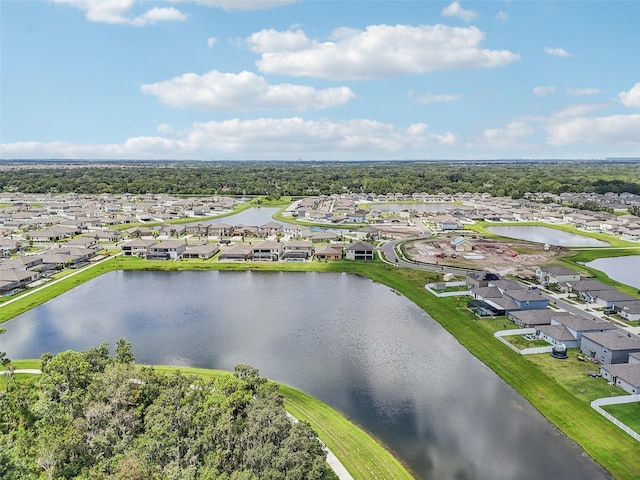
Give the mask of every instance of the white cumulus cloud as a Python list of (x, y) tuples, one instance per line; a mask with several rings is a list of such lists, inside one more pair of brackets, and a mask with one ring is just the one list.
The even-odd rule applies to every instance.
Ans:
[(231, 119), (219, 122), (197, 122), (185, 130), (177, 131), (167, 124), (160, 125), (159, 130), (175, 138), (156, 136), (130, 138), (120, 144), (89, 145), (64, 142), (39, 143), (33, 142), (12, 143), (1, 145), (0, 158), (45, 158), (96, 159), (120, 158), (125, 159), (210, 159), (214, 158), (231, 159), (293, 159), (297, 158), (314, 159), (387, 159), (397, 153), (404, 155), (409, 152), (420, 158), (435, 148), (449, 148), (457, 143), (454, 133), (432, 134), (425, 123), (412, 124), (405, 128), (368, 119), (356, 119), (334, 122), (327, 120), (307, 120), (297, 117), (283, 119), (261, 118), (250, 120)]
[(286, 83), (271, 85), (262, 77), (250, 72), (244, 71), (238, 74), (218, 72), (214, 70), (202, 75), (190, 73), (161, 82), (142, 85), (141, 92), (157, 96), (165, 104), (176, 107), (186, 107), (207, 110), (250, 110), (270, 108), (282, 108), (300, 110), (321, 109), (344, 104), (356, 96), (348, 87), (340, 87), (318, 90), (310, 86), (296, 85)]
[(138, 16), (132, 16), (130, 12), (136, 3), (134, 0), (53, 0), (55, 3), (68, 5), (84, 11), (87, 19), (93, 22), (117, 24), (137, 26), (143, 26), (155, 24), (159, 22), (176, 21), (184, 21), (188, 17), (173, 7), (155, 7)]
[(207, 40), (207, 44), (211, 49), (217, 42), (217, 38), (215, 37), (209, 37)]
[(566, 90), (566, 93), (572, 96), (583, 96), (596, 95), (602, 93), (602, 90), (598, 88), (570, 88)]
[(503, 128), (494, 128), (483, 130), (481, 141), (473, 141), (466, 143), (469, 148), (477, 148), (487, 150), (504, 150), (511, 149), (532, 148), (525, 143), (527, 138), (534, 134), (534, 129), (525, 122), (521, 120), (515, 120)]
[(169, 0), (175, 2), (192, 2), (199, 5), (223, 9), (228, 11), (233, 10), (242, 10), (247, 11), (271, 8), (290, 4), (298, 2), (300, 0)]
[(451, 27), (443, 25), (426, 26), (394, 25), (371, 25), (363, 31), (340, 29), (339, 34), (334, 36), (335, 40), (322, 42), (310, 39), (300, 30), (280, 32), (272, 30), (264, 30), (253, 34), (245, 40), (253, 51), (262, 54), (256, 65), (262, 72), (301, 76), (319, 77), (338, 80), (349, 79), (380, 78), (397, 75), (441, 71), (501, 67), (519, 59), (519, 55), (507, 50), (492, 50), (479, 48), (486, 34), (475, 27)]
[(544, 50), (548, 55), (556, 57), (571, 57), (572, 55), (566, 50), (562, 48), (561, 48), (544, 47)]
[(441, 15), (444, 17), (456, 17), (461, 19), (466, 22), (469, 22), (474, 19), (477, 15), (477, 13), (470, 10), (464, 10), (458, 1), (454, 1), (442, 10)]
[(640, 82), (637, 82), (629, 91), (619, 92), (618, 96), (622, 104), (628, 107), (636, 107), (640, 108)]
[(547, 143), (554, 146), (574, 146), (587, 145), (616, 147), (630, 145), (636, 145), (640, 147), (640, 114), (633, 115), (615, 115), (599, 117), (589, 117), (575, 118), (550, 124), (547, 128), (548, 137)]
[(555, 91), (555, 86), (535, 86), (532, 91), (534, 95), (539, 96), (546, 96), (554, 93)]
[(445, 103), (458, 101), (462, 98), (462, 94), (455, 94), (451, 93), (443, 94), (430, 94), (432, 93), (416, 94), (413, 90), (408, 92), (408, 96), (412, 101), (413, 103), (420, 104), (438, 103), (442, 102)]

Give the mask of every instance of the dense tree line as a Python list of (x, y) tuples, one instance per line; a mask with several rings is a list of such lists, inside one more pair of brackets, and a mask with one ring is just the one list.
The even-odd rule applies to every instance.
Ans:
[(127, 162), (98, 164), (59, 162), (28, 162), (5, 162), (0, 165), (0, 190), (30, 193), (63, 193), (74, 192), (84, 194), (111, 193), (158, 193), (196, 195), (236, 195), (305, 196), (348, 192), (381, 193), (428, 193), (487, 192), (497, 196), (521, 197), (527, 192), (547, 192), (555, 194), (570, 192), (620, 193), (625, 192), (640, 194), (640, 164), (636, 162), (615, 161), (511, 162), (349, 162)]
[(308, 424), (301, 422), (294, 423), (287, 416), (277, 386), (262, 379), (253, 367), (239, 365), (233, 374), (210, 382), (178, 373), (162, 375), (149, 368), (137, 368), (128, 343), (121, 339), (117, 344), (115, 356), (111, 358), (107, 342), (86, 352), (66, 351), (53, 356), (45, 354), (42, 359), (42, 374), (38, 381), (29, 382), (9, 380), (6, 390), (0, 397), (0, 478), (8, 480), (27, 479), (148, 479), (293, 480), (333, 478), (333, 474), (328, 472), (323, 447)]

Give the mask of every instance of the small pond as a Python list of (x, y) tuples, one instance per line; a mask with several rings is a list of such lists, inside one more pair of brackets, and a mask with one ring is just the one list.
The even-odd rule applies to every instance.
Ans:
[(640, 289), (640, 255), (631, 256), (600, 258), (590, 262), (586, 263), (586, 266), (596, 269), (605, 273), (610, 278), (620, 283)]
[(495, 234), (505, 237), (546, 244), (547, 243), (554, 246), (576, 247), (587, 246), (605, 246), (609, 245), (608, 243), (582, 235), (571, 233), (542, 226), (493, 226), (486, 229)]

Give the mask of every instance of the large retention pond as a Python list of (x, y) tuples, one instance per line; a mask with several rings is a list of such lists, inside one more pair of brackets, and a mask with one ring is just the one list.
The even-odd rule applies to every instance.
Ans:
[(540, 243), (546, 243), (556, 246), (574, 247), (583, 246), (608, 246), (609, 244), (605, 242), (586, 236), (563, 231), (543, 226), (494, 226), (486, 228), (487, 230), (501, 236), (533, 242)]
[(594, 268), (603, 272), (612, 279), (624, 284), (640, 289), (640, 255), (634, 255), (630, 256), (600, 258), (585, 264), (589, 267)]
[(7, 333), (0, 338), (0, 349), (8, 352), (9, 358), (36, 358), (46, 351), (54, 353), (67, 349), (86, 349), (122, 336), (132, 343), (137, 362), (231, 369), (241, 362), (257, 367), (263, 375), (306, 391), (338, 409), (384, 442), (421, 479), (447, 480), (462, 479), (602, 479), (611, 477), (562, 434), (501, 379), (458, 344), (452, 336), (414, 304), (388, 288), (354, 275), (334, 273), (234, 272), (133, 272), (112, 272), (80, 286), (6, 323)]

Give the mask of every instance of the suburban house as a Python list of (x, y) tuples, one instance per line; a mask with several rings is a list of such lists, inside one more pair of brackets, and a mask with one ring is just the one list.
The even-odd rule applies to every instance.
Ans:
[(146, 258), (148, 252), (148, 248), (156, 243), (156, 240), (140, 239), (136, 239), (125, 242), (120, 246), (124, 256), (135, 256), (143, 258)]
[(454, 217), (450, 215), (442, 215), (435, 218), (434, 221), (436, 225), (436, 229), (441, 231), (446, 230), (454, 230), (461, 229), (462, 225), (459, 220)]
[(623, 318), (629, 321), (640, 321), (640, 300), (635, 301), (625, 302), (618, 302), (614, 305), (614, 309), (615, 313), (617, 313)]
[(511, 289), (503, 291), (503, 296), (512, 300), (515, 302), (520, 310), (535, 310), (546, 309), (548, 305), (548, 300), (538, 291), (522, 289)]
[(508, 317), (509, 319), (518, 325), (523, 328), (536, 328), (541, 325), (551, 325), (552, 318), (561, 319), (572, 314), (568, 312), (559, 312), (549, 309), (536, 310), (522, 310), (509, 312)]
[(558, 284), (562, 282), (576, 282), (580, 280), (581, 276), (579, 273), (567, 268), (559, 266), (552, 266), (550, 267), (541, 267), (536, 270), (536, 278), (537, 282), (543, 285), (547, 285)]
[(233, 234), (234, 226), (223, 223), (213, 223), (209, 225), (208, 235), (216, 237), (230, 236)]
[(380, 229), (374, 226), (368, 226), (360, 229), (355, 232), (356, 238), (359, 240), (369, 240), (374, 241), (382, 239), (382, 233)]
[(147, 259), (152, 260), (178, 260), (187, 247), (186, 241), (181, 240), (166, 240), (157, 242), (153, 245), (149, 246), (147, 254)]
[(591, 318), (587, 318), (577, 315), (564, 316), (556, 315), (551, 319), (551, 325), (557, 325), (566, 327), (580, 344), (583, 334), (601, 333), (617, 329), (613, 324), (596, 317)]
[(201, 222), (195, 222), (197, 223), (186, 224), (186, 234), (201, 237), (207, 237), (209, 234), (209, 224)]
[(283, 225), (279, 223), (275, 222), (269, 222), (259, 227), (258, 232), (260, 235), (269, 236), (273, 236), (279, 234), (283, 232)]
[(315, 256), (317, 259), (332, 260), (341, 260), (343, 255), (343, 249), (341, 245), (328, 245), (318, 248), (315, 252)]
[(367, 242), (362, 241), (349, 244), (346, 248), (346, 260), (375, 260), (375, 247), (371, 244)]
[(284, 251), (280, 259), (288, 261), (302, 260), (306, 260), (312, 257), (314, 253), (314, 247), (312, 242), (308, 240), (296, 240), (294, 241), (286, 242), (284, 246)]
[(208, 244), (196, 245), (188, 245), (182, 254), (182, 258), (189, 259), (201, 259), (205, 260), (210, 258), (214, 256), (219, 251), (219, 247), (215, 245), (206, 243)]
[(559, 285), (559, 289), (565, 292), (574, 294), (579, 296), (581, 292), (600, 290), (614, 289), (614, 287), (605, 284), (599, 281), (590, 279), (582, 279), (584, 280), (563, 282)]
[(274, 241), (264, 241), (257, 245), (252, 248), (252, 256), (253, 260), (258, 261), (279, 261), (282, 254), (283, 248), (282, 243)]
[(562, 344), (569, 348), (575, 348), (579, 346), (579, 341), (571, 332), (568, 328), (561, 324), (555, 325), (548, 324), (550, 325), (540, 325), (536, 327), (538, 337), (543, 340), (544, 340), (553, 345), (558, 345)]
[(223, 251), (218, 257), (218, 261), (246, 261), (250, 259), (253, 251), (253, 247), (249, 245), (240, 244)]
[(314, 243), (321, 243), (333, 241), (337, 240), (338, 236), (335, 232), (325, 231), (319, 232), (313, 234), (309, 239)]
[(594, 303), (607, 309), (613, 309), (616, 303), (627, 302), (637, 300), (637, 298), (615, 289), (593, 291), (589, 290), (581, 293), (580, 296), (589, 303)]
[(15, 290), (24, 288), (25, 286), (39, 278), (39, 273), (34, 271), (10, 270), (0, 270), (0, 293), (4, 294), (12, 292)]
[(284, 233), (288, 234), (293, 238), (307, 238), (312, 235), (310, 227), (306, 226), (298, 225), (289, 225), (283, 227)]
[(630, 394), (640, 394), (640, 363), (636, 364), (628, 363), (620, 363), (618, 364), (605, 364), (600, 366), (600, 373), (604, 379), (622, 389)]
[(91, 231), (88, 235), (95, 238), (99, 241), (114, 242), (121, 241), (122, 235), (120, 231), (108, 229), (104, 230), (100, 229), (100, 230)]
[(496, 281), (501, 279), (500, 275), (490, 272), (484, 271), (479, 272), (472, 272), (466, 275), (466, 286), (472, 289), (483, 287), (487, 287), (490, 282)]
[(640, 352), (640, 337), (620, 329), (616, 329), (608, 332), (598, 333), (583, 333), (580, 348), (581, 352), (596, 360), (600, 363), (609, 364), (628, 363), (629, 353)]

